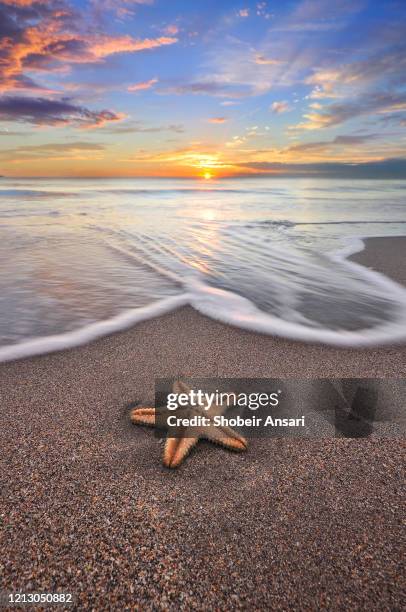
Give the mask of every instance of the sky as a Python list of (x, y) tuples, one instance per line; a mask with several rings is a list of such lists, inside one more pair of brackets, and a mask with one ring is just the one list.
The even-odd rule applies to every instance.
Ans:
[(133, 176), (210, 178), (279, 175), (406, 176), (406, 2), (402, 0), (270, 0), (261, 2), (222, 0), (0, 0), (0, 174), (7, 176)]

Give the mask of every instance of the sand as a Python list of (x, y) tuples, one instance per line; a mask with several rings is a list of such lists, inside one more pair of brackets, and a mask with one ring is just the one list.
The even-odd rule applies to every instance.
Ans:
[[(232, 328), (203, 317), (188, 307), (122, 332), (75, 349), (1, 365), (0, 470), (2, 497), (0, 513), (0, 590), (73, 592), (78, 609), (189, 609), (400, 610), (405, 592), (400, 563), (404, 550), (404, 439), (263, 439), (251, 440), (247, 454), (234, 454), (201, 441), (185, 464), (175, 472), (161, 467), (162, 446), (150, 429), (133, 427), (128, 418), (128, 404), (152, 401), (155, 376), (327, 377), (406, 377), (406, 347), (398, 346), (364, 350), (347, 350), (287, 341)], [(406, 284), (406, 239), (370, 239), (366, 250), (353, 258)]]

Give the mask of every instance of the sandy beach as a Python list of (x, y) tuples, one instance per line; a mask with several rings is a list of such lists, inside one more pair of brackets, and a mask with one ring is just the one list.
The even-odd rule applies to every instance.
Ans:
[[(150, 429), (133, 427), (128, 418), (129, 404), (153, 402), (155, 377), (406, 377), (406, 346), (353, 350), (293, 342), (233, 328), (207, 318), (187, 307), (114, 335), (74, 349), (0, 365), (1, 389), (0, 431), (2, 503), (0, 513), (0, 590), (73, 592), (80, 609), (260, 609), (401, 610), (404, 591), (400, 562), (404, 552), (402, 495), (405, 443), (398, 439), (251, 440), (247, 454), (234, 454), (201, 441), (181, 469), (172, 472), (161, 466), (162, 445)], [(406, 238), (368, 239), (366, 250), (351, 258), (406, 285)]]

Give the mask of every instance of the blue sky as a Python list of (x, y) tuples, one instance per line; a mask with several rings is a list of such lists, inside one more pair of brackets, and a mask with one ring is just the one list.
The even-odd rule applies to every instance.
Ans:
[(276, 173), (301, 167), (319, 172), (322, 164), (365, 164), (406, 157), (406, 3), (397, 1), (339, 0), (306, 0), (261, 2), (158, 0), (7, 0), (0, 3), (0, 172), (9, 175), (104, 176), (220, 176)]

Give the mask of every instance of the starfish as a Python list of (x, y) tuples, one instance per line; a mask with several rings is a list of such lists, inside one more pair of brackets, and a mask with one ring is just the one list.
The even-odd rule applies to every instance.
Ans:
[[(231, 404), (226, 405), (214, 403), (207, 409), (207, 404), (199, 405), (188, 405), (179, 407), (172, 413), (178, 418), (205, 417), (208, 424), (197, 426), (188, 426), (174, 427), (177, 437), (170, 437), (171, 427), (166, 440), (163, 456), (163, 465), (169, 468), (176, 468), (181, 464), (198, 441), (203, 438), (223, 446), (228, 449), (236, 451), (243, 451), (247, 449), (247, 442), (244, 437), (234, 431), (231, 427), (215, 425), (213, 421), (214, 416), (222, 415)], [(166, 406), (156, 407), (158, 408), (140, 406), (131, 410), (130, 417), (132, 422), (138, 425), (144, 425), (155, 426), (166, 421), (168, 411)], [(184, 393), (189, 394), (191, 390), (183, 381), (176, 381), (173, 385), (173, 392), (177, 394)]]

